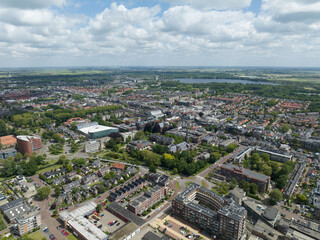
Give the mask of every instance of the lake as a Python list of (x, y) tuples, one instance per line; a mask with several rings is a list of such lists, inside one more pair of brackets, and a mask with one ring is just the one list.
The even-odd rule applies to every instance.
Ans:
[(177, 79), (173, 79), (182, 83), (219, 83), (233, 83), (250, 84), (255, 84), (272, 85), (278, 85), (278, 84), (270, 82), (255, 81), (247, 80), (228, 79), (199, 79), (193, 78), (195, 79), (185, 78), (181, 78)]

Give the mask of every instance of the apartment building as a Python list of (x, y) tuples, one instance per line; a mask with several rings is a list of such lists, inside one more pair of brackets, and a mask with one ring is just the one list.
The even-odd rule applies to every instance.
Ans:
[(173, 213), (178, 216), (190, 222), (223, 239), (228, 240), (238, 240), (242, 238), (245, 233), (245, 221), (247, 214), (246, 210), (237, 203), (231, 198), (223, 197), (197, 184), (193, 183), (188, 186), (188, 188), (173, 200), (172, 205)]
[(221, 173), (221, 175), (225, 176), (228, 180), (232, 180), (230, 179), (234, 178), (239, 182), (243, 180), (248, 182), (257, 184), (258, 188), (260, 192), (268, 192), (270, 187), (270, 177), (241, 167), (231, 164), (224, 164), (220, 167)]

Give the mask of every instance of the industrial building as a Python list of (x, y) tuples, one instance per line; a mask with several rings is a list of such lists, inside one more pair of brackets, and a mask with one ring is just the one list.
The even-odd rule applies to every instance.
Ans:
[(118, 239), (128, 240), (132, 238), (138, 233), (139, 233), (141, 229), (146, 223), (145, 221), (131, 212), (126, 209), (122, 207), (118, 204), (114, 202), (112, 202), (107, 206), (107, 210), (125, 222), (126, 224), (121, 227), (117, 230), (111, 234), (109, 236), (108, 240), (120, 240)]
[(94, 225), (87, 219), (86, 220), (85, 216), (91, 214), (95, 211), (97, 204), (92, 201), (92, 202), (89, 203), (85, 205), (70, 212), (66, 211), (61, 212), (60, 215), (60, 219), (63, 223), (64, 227), (68, 227), (79, 239), (84, 240), (106, 240), (108, 239), (108, 235), (107, 235), (102, 231)]
[(219, 236), (223, 239), (230, 240), (237, 240), (242, 238), (245, 233), (245, 221), (247, 214), (246, 210), (237, 203), (231, 198), (223, 197), (197, 184), (193, 183), (188, 186), (188, 188), (173, 200), (172, 205), (173, 213), (178, 216), (194, 224), (196, 224), (203, 229), (211, 233)]
[(29, 156), (31, 156), (33, 152), (42, 148), (43, 146), (42, 142), (40, 137), (28, 136), (17, 136), (17, 138), (18, 152), (19, 152), (24, 155), (26, 153), (28, 153)]
[(101, 138), (108, 136), (112, 133), (116, 133), (120, 131), (119, 130), (118, 128), (104, 126), (100, 125), (96, 122), (92, 122), (90, 123), (78, 124), (77, 126), (77, 130), (88, 138), (90, 139), (94, 139)]
[(250, 183), (256, 183), (260, 192), (268, 192), (270, 187), (270, 177), (250, 170), (242, 167), (237, 166), (233, 164), (224, 164), (220, 166), (221, 174), (221, 175), (225, 176), (228, 180), (232, 180), (230, 179), (234, 178), (238, 181), (246, 181)]

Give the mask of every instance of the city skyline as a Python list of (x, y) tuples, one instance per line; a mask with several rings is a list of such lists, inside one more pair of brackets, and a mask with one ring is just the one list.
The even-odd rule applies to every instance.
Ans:
[(129, 0), (123, 1), (93, 0), (30, 0), (26, 1), (4, 0), (0, 2), (0, 67), (53, 67), (76, 66), (268, 66), (291, 67), (320, 67), (318, 63), (320, 59), (317, 53), (320, 49), (320, 38), (318, 33), (320, 28), (320, 1), (292, 0), (283, 1), (277, 0), (219, 0), (215, 1), (195, 0)]

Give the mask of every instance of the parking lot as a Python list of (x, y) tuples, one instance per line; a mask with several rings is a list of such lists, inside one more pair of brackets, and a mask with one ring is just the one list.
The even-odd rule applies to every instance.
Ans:
[(205, 234), (198, 232), (200, 231), (195, 228), (191, 227), (188, 225), (175, 218), (170, 216), (167, 216), (163, 219), (157, 219), (150, 224), (154, 228), (158, 228), (159, 225), (160, 227), (160, 231), (166, 229), (164, 233), (174, 239), (186, 239), (184, 240), (191, 239), (193, 240), (198, 239), (210, 239), (209, 237), (204, 235)]
[[(125, 222), (120, 219), (106, 210), (104, 210), (100, 213), (99, 220), (96, 219), (92, 217), (95, 214), (91, 215), (90, 214), (89, 221), (91, 222), (98, 227), (98, 226), (102, 225), (101, 230), (105, 232), (106, 231), (110, 233), (114, 232), (125, 224)], [(113, 221), (117, 221), (116, 223), (111, 226), (111, 224), (109, 225), (110, 221), (111, 223)]]

